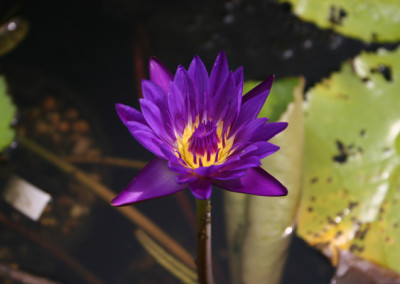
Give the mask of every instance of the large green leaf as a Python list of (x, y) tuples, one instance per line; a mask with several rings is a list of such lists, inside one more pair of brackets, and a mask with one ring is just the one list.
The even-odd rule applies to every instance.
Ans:
[(10, 126), (13, 119), (15, 115), (15, 108), (11, 101), (10, 97), (7, 94), (7, 87), (5, 78), (2, 76), (0, 76), (0, 152), (2, 152), (12, 141), (14, 137), (14, 130)]
[(288, 2), (292, 4), (294, 13), (304, 20), (312, 22), (323, 28), (329, 28), (345, 35), (363, 40), (369, 42), (383, 42), (398, 41), (400, 38), (400, 1), (396, 0), (309, 0), (278, 0), (281, 2)]
[(392, 52), (380, 50), (376, 53), (364, 53), (343, 65), (341, 71), (324, 80), (307, 93), (308, 103), (306, 110), (306, 134), (304, 191), (298, 223), (298, 234), (312, 245), (321, 247), (331, 259), (333, 263), (337, 264), (338, 250), (348, 250), (359, 256), (400, 272), (400, 152), (398, 148), (400, 128), (400, 49)]
[[(286, 197), (261, 197), (229, 192), (225, 192), (225, 207), (227, 230), (227, 236), (230, 255), (231, 277), (231, 283), (267, 283), (271, 284), (279, 283), (288, 245), (297, 210), (298, 201), (301, 185), (301, 180), (303, 149), (303, 119), (302, 98), (304, 82), (298, 78), (290, 78), (275, 82), (270, 95), (261, 112), (264, 115), (288, 122), (289, 126), (284, 132), (273, 138), (271, 142), (281, 146), (281, 150), (263, 160), (263, 167), (287, 186), (289, 193)], [(282, 112), (276, 112), (277, 108)]]

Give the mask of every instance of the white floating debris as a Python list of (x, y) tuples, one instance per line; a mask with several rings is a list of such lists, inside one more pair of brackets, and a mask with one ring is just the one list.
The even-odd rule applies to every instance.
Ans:
[(9, 204), (22, 213), (36, 222), (39, 219), (44, 209), (51, 198), (49, 194), (41, 190), (35, 186), (29, 183), (23, 179), (17, 176), (12, 176), (9, 181), (3, 193), (3, 197)]

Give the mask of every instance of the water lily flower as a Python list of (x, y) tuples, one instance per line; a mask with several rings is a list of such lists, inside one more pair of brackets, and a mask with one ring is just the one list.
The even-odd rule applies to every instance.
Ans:
[(187, 70), (179, 65), (174, 76), (158, 59), (152, 58), (149, 65), (150, 80), (143, 80), (142, 85), (143, 97), (140, 101), (141, 112), (123, 104), (116, 104), (117, 111), (121, 119), (135, 139), (156, 156), (129, 184), (123, 191), (112, 200), (112, 204), (117, 206), (168, 195), (189, 188), (196, 198), (202, 200), (209, 199), (212, 191), (212, 185), (230, 191), (265, 196), (280, 196), (288, 194), (286, 188), (272, 176), (260, 167), (262, 159), (278, 150), (278, 146), (267, 141), (286, 128), (288, 123), (282, 122), (267, 123), (268, 118), (257, 118), (259, 112), (268, 96), (274, 77), (271, 76), (243, 96), (243, 71), (241, 67), (234, 72), (230, 71), (225, 54), (220, 52), (209, 75), (200, 57), (195, 56)]

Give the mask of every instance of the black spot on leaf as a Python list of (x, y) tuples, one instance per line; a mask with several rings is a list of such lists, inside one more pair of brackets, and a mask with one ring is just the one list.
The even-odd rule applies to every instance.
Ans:
[(348, 158), (348, 154), (343, 143), (341, 141), (337, 140), (336, 141), (336, 145), (339, 152), (339, 154), (334, 156), (333, 159), (335, 161), (340, 163), (344, 163), (346, 162)]
[(353, 253), (357, 252), (362, 252), (364, 250), (364, 246), (359, 246), (355, 244), (352, 244), (349, 249), (351, 253), (352, 251)]
[(349, 210), (351, 210), (355, 208), (358, 204), (358, 202), (350, 202), (348, 206)]
[(391, 82), (393, 79), (392, 75), (392, 71), (391, 67), (387, 66), (388, 65), (379, 64), (377, 68), (371, 68), (371, 73), (378, 73), (382, 74), (382, 75), (386, 81)]
[(336, 226), (338, 224), (329, 216), (328, 215), (327, 220), (328, 224)]
[(342, 25), (343, 21), (343, 19), (347, 16), (347, 12), (342, 8), (332, 5), (330, 8), (329, 15), (329, 21), (333, 24), (338, 25)]
[(368, 232), (369, 232), (370, 226), (368, 223), (364, 228), (361, 228), (356, 231), (355, 238), (362, 240), (364, 240)]

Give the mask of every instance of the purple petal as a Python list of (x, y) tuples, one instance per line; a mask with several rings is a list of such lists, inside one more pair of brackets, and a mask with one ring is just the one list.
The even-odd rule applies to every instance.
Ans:
[(252, 141), (267, 141), (282, 131), (287, 128), (288, 124), (287, 122), (272, 122), (264, 125), (256, 132), (254, 132), (253, 136), (249, 139)]
[(189, 188), (191, 189), (192, 193), (195, 197), (196, 198), (201, 200), (205, 200), (210, 198), (212, 191), (212, 180), (209, 178), (198, 178), (198, 179), (190, 183), (189, 184)]
[(195, 84), (195, 86), (197, 89), (198, 94), (197, 101), (198, 112), (203, 109), (204, 97), (205, 95), (208, 91), (209, 84), (209, 80), (208, 73), (204, 65), (204, 64), (198, 56), (195, 56), (190, 65), (188, 70), (188, 74), (191, 79)]
[(160, 147), (160, 148), (164, 156), (169, 160), (169, 164), (168, 165), (171, 171), (172, 171), (179, 174), (186, 174), (192, 171), (190, 170), (184, 166), (185, 162), (181, 159), (176, 156), (175, 153), (176, 150), (165, 144)]
[(191, 173), (187, 173), (179, 175), (176, 176), (176, 182), (179, 184), (186, 183), (190, 183), (195, 181), (199, 178), (198, 176), (193, 174), (193, 172)]
[(213, 174), (213, 178), (214, 182), (213, 182), (215, 185), (215, 180), (230, 180), (239, 178), (245, 175), (247, 171), (247, 169), (243, 169), (241, 170), (234, 170), (224, 171), (218, 172)]
[(187, 118), (188, 120), (185, 102), (185, 99), (183, 95), (179, 89), (172, 83), (170, 86), (170, 88), (168, 96), (168, 105), (171, 118), (171, 122), (173, 123), (174, 127), (174, 129), (178, 130), (178, 134), (182, 135), (184, 129), (187, 123)]
[(142, 80), (142, 88), (143, 98), (151, 101), (159, 106), (164, 104), (165, 106), (167, 93), (165, 93), (163, 89), (152, 81), (147, 80), (143, 79), (145, 80)]
[(214, 95), (212, 99), (212, 106), (211, 115), (215, 121), (218, 121), (220, 117), (223, 113), (224, 109), (228, 109), (230, 104), (237, 103), (237, 96), (235, 92), (236, 87), (232, 71), (225, 77), (225, 78), (218, 90)]
[(212, 175), (215, 172), (219, 170), (225, 166), (225, 164), (222, 164), (216, 165), (215, 164), (207, 167), (199, 167), (194, 170), (195, 173), (200, 176), (204, 177), (208, 177)]
[[(236, 71), (235, 69), (234, 76), (236, 85), (243, 85), (244, 79), (243, 72), (243, 68), (241, 65)], [(242, 92), (241, 95), (242, 97)]]
[(240, 126), (245, 125), (257, 117), (269, 94), (271, 85), (274, 77), (270, 75), (270, 77), (261, 83), (253, 89), (243, 97), (242, 103), (239, 115), (231, 129), (230, 135), (235, 134)]
[(209, 84), (209, 88), (208, 95), (213, 96), (217, 91), (227, 75), (228, 75), (229, 69), (225, 53), (222, 50), (218, 55), (215, 62), (211, 72)]
[(250, 122), (243, 124), (242, 124), (236, 132), (234, 142), (235, 140), (234, 144), (237, 144), (244, 143), (252, 140), (249, 139), (256, 134), (263, 125), (265, 125), (268, 120), (268, 118), (258, 118), (260, 119), (255, 119), (250, 121)]
[(155, 135), (153, 131), (144, 130), (140, 130), (140, 128), (145, 129), (145, 128), (140, 125), (136, 122), (128, 122), (127, 125), (128, 129), (129, 129), (131, 134), (140, 144), (153, 153), (157, 156), (163, 158), (165, 158), (165, 156), (161, 150), (161, 147), (164, 143), (159, 137)]
[(273, 82), (275, 77), (274, 75), (270, 75), (269, 77), (259, 84), (254, 88), (248, 92), (248, 93), (243, 96), (243, 103), (244, 103), (253, 98), (265, 92), (267, 92), (267, 97), (269, 93)]
[(265, 171), (260, 167), (248, 169), (246, 174), (242, 177), (237, 179), (227, 180), (214, 180), (214, 184), (223, 189), (229, 190), (230, 191), (263, 196), (282, 196), (287, 194), (287, 189), (277, 180), (271, 175)]
[(252, 144), (252, 146), (256, 146), (256, 149), (253, 149), (247, 152), (245, 148), (243, 151), (246, 152), (241, 156), (243, 157), (250, 156), (248, 155), (254, 156), (252, 155), (259, 157), (257, 158), (262, 159), (274, 153), (280, 149), (280, 147), (271, 143), (262, 141), (258, 142), (256, 142)]
[(240, 159), (239, 159), (230, 163), (226, 163), (224, 168), (220, 171), (223, 171), (228, 170), (226, 171), (233, 170), (239, 170), (252, 168), (259, 167), (261, 164), (260, 158), (257, 156), (251, 156)]
[(125, 125), (129, 121), (137, 121), (142, 123), (146, 123), (142, 113), (135, 109), (126, 105), (125, 105), (118, 103), (115, 105), (118, 114), (120, 118)]
[(142, 113), (147, 123), (154, 132), (162, 139), (170, 143), (174, 142), (174, 135), (171, 128), (173, 128), (167, 123), (171, 122), (167, 119), (168, 115), (165, 112), (165, 110), (160, 108), (150, 100), (142, 99), (140, 101)]
[(229, 104), (226, 112), (222, 118), (224, 122), (223, 133), (227, 133), (226, 132), (231, 126), (232, 128), (232, 123), (236, 120), (240, 112), (242, 93), (242, 87), (243, 85), (239, 86), (236, 86), (233, 92), (233, 94), (237, 94), (236, 95), (232, 95), (231, 99), (229, 102)]
[(154, 57), (153, 56), (150, 60), (149, 65), (149, 70), (150, 80), (157, 84), (158, 85), (163, 89), (166, 94), (168, 93), (169, 85), (169, 83), (173, 80), (173, 76), (170, 72), (161, 61)]
[(181, 93), (184, 99), (184, 103), (186, 104), (184, 109), (187, 109), (186, 115), (186, 118), (189, 114), (191, 117), (195, 117), (196, 113), (197, 105), (197, 96), (198, 98), (197, 90), (194, 86), (194, 85), (187, 72), (182, 66), (179, 66), (175, 75), (174, 82), (174, 84)]
[(244, 102), (245, 96), (243, 99), (239, 117), (241, 122), (244, 123), (251, 120), (255, 119), (258, 115), (261, 109), (264, 104), (267, 97), (269, 93), (269, 91), (264, 91), (266, 92), (261, 93), (254, 97), (245, 101)]
[(172, 194), (186, 188), (188, 184), (177, 184), (175, 180), (175, 174), (168, 169), (167, 162), (166, 160), (155, 158), (144, 168), (139, 173), (121, 193), (114, 198), (111, 202), (111, 205), (118, 206), (163, 196)]
[(237, 100), (237, 105), (234, 106), (238, 109), (235, 109), (236, 116), (239, 113), (241, 104), (242, 104), (243, 86), (244, 79), (243, 76), (243, 69), (244, 68), (240, 67), (235, 71), (234, 75), (236, 84)]

